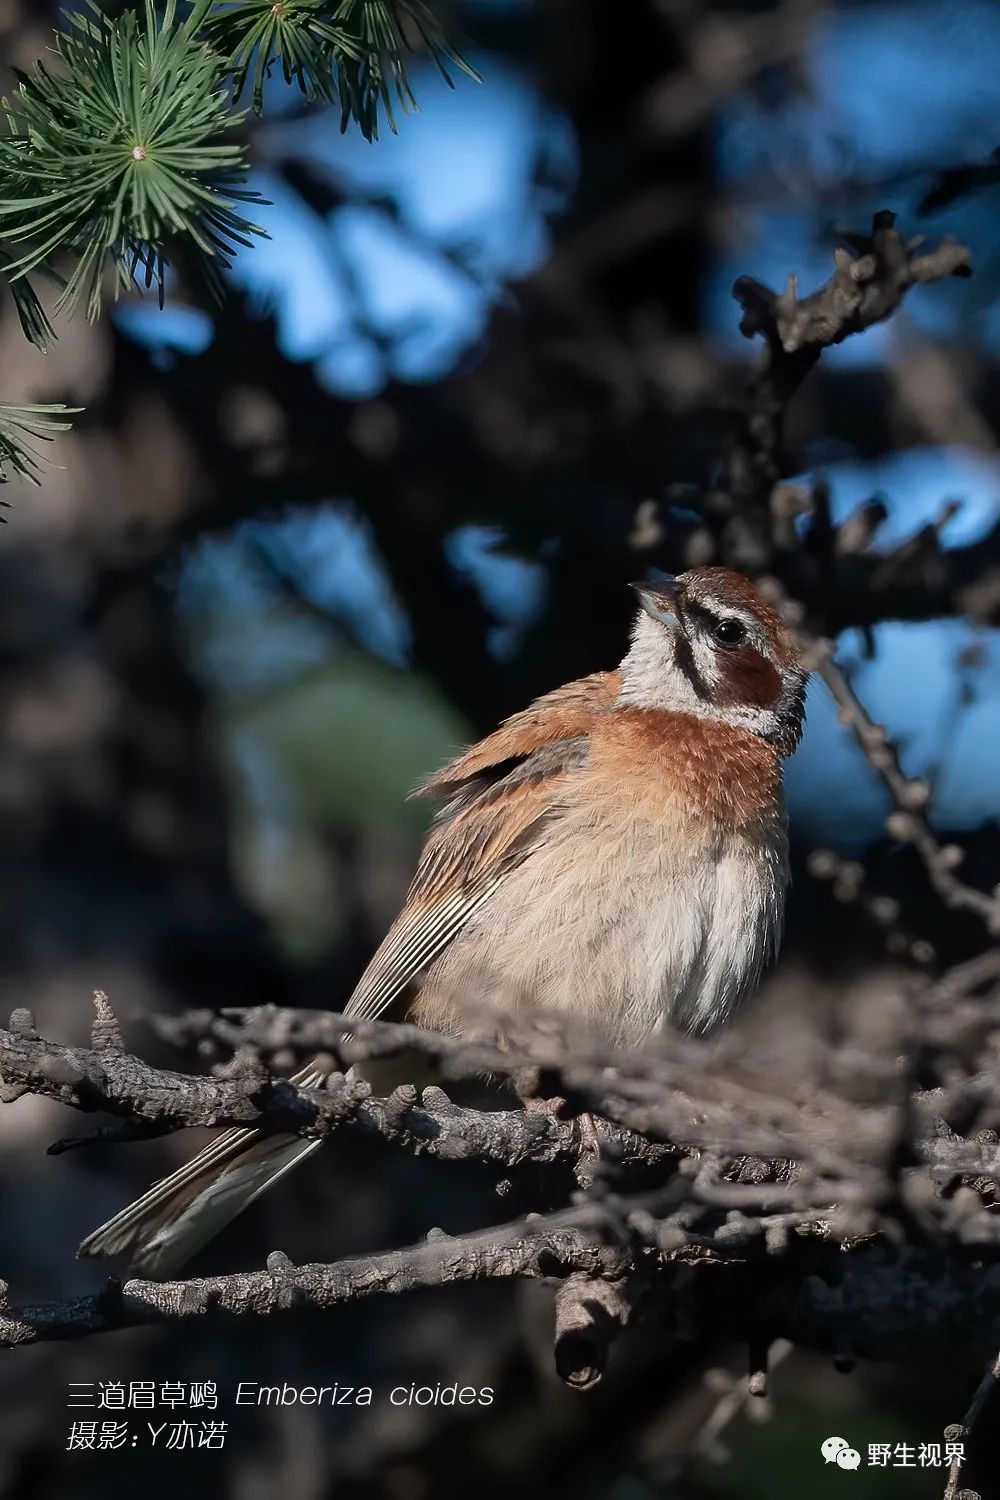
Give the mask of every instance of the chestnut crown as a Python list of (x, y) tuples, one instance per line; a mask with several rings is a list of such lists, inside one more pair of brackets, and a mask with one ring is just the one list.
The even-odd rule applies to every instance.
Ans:
[(766, 739), (784, 756), (794, 749), (802, 733), (806, 676), (793, 637), (780, 617), (744, 575), (719, 567), (705, 567), (652, 583), (634, 585), (640, 602), (629, 651), (622, 664), (619, 702), (650, 708), (670, 709), (722, 720)]

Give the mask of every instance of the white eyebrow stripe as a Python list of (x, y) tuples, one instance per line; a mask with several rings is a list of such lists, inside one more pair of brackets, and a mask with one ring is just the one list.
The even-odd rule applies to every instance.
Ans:
[(707, 602), (693, 597), (693, 604), (716, 621), (733, 618), (737, 619), (757, 634), (761, 633), (763, 628), (759, 619), (750, 611), (734, 605), (723, 605), (714, 600)]
[[(747, 644), (765, 658), (770, 659), (769, 647), (771, 643), (768, 632), (758, 617), (750, 611), (738, 606), (723, 605), (714, 599), (707, 603), (694, 596), (691, 601), (695, 608), (708, 617), (709, 621), (716, 624), (728, 619), (736, 619), (744, 626), (748, 634)], [(714, 658), (714, 646), (711, 652)], [(694, 626), (697, 630), (697, 619)]]

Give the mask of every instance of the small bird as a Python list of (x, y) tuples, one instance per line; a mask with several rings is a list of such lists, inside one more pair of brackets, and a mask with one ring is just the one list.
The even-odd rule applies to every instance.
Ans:
[[(743, 575), (715, 566), (634, 586), (640, 602), (629, 649), (618, 670), (593, 674), (550, 691), (425, 781), (417, 790), (446, 799), (431, 828), (402, 910), (366, 968), (344, 1011), (349, 1017), (376, 1018), (394, 1003), (422, 1026), (464, 1036), (500, 1030), (504, 1016), (525, 1005), (572, 1019), (574, 1025), (617, 1046), (638, 1047), (667, 1026), (702, 1034), (726, 1022), (779, 947), (788, 874), (788, 847), (781, 764), (802, 736), (806, 675), (793, 640), (781, 619)], [(322, 1143), (231, 1128), (82, 1242), (79, 1254), (104, 1255), (130, 1249), (139, 1275), (168, 1277), (240, 1211)], [(324, 1073), (313, 1064), (292, 1079), (302, 1087), (320, 1087)]]

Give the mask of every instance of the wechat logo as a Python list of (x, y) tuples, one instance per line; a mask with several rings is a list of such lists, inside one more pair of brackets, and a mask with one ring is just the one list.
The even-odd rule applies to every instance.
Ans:
[(826, 1464), (835, 1463), (841, 1468), (847, 1470), (856, 1470), (860, 1465), (861, 1460), (859, 1452), (851, 1447), (847, 1440), (838, 1436), (831, 1436), (824, 1440), (821, 1446), (821, 1453)]

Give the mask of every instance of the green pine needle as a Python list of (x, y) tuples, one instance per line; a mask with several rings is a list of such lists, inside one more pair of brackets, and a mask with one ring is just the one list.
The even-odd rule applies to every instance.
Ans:
[(30, 281), (23, 274), (16, 280), (9, 280), (9, 270), (13, 257), (8, 249), (0, 244), (0, 275), (6, 275), (23, 334), (30, 342), (45, 353), (54, 344), (56, 337), (53, 327)]
[(394, 133), (393, 97), (406, 113), (418, 107), (406, 75), (405, 58), (420, 47), (433, 58), (450, 87), (449, 63), (478, 81), (479, 75), (454, 48), (425, 0), (215, 0), (205, 25), (207, 38), (227, 57), (237, 99), (251, 79), (253, 105), (258, 114), (263, 106), (264, 85), (274, 65), (279, 63), (286, 82), (295, 82), (308, 99), (340, 104), (343, 130), (353, 118), (369, 141), (377, 139), (381, 112)]
[(307, 99), (333, 102), (339, 98), (334, 81), (339, 58), (361, 59), (361, 51), (345, 30), (329, 22), (330, 0), (235, 0), (216, 0), (205, 24), (205, 33), (211, 44), (224, 54), (233, 76), (234, 99), (238, 100), (251, 77), (253, 107), (258, 114), (262, 112), (265, 82), (277, 62), (287, 83), (296, 83)]
[(380, 108), (392, 133), (398, 129), (393, 112), (393, 95), (405, 114), (420, 109), (408, 81), (404, 59), (420, 45), (434, 61), (447, 86), (454, 87), (448, 65), (453, 65), (478, 82), (481, 75), (455, 50), (430, 6), (422, 0), (342, 0), (334, 12), (334, 21), (345, 28), (361, 47), (361, 61), (346, 58), (340, 67), (341, 129), (346, 129), (349, 118), (354, 118), (368, 140), (378, 139)]
[(243, 147), (219, 139), (244, 116), (231, 114), (229, 94), (222, 84), (224, 64), (200, 36), (211, 0), (198, 0), (184, 22), (176, 21), (177, 0), (167, 0), (159, 21), (152, 0), (145, 0), (145, 25), (130, 11), (111, 21), (89, 0), (89, 14), (70, 14), (56, 40), (57, 70), (38, 62), (4, 105), (10, 134), (0, 139), (0, 232), (14, 253), (3, 270), (13, 286), (35, 269), (56, 270), (65, 258), (72, 264), (56, 306), (60, 310), (84, 303), (91, 319), (100, 312), (104, 267), (111, 262), (117, 290), (141, 281), (162, 291), (168, 249), (173, 242), (186, 239), (205, 263), (227, 265), (237, 245), (249, 245), (263, 230), (240, 215), (238, 205), (258, 198), (243, 187), (247, 163)]
[(0, 484), (6, 483), (15, 472), (35, 483), (39, 483), (39, 472), (44, 460), (36, 443), (52, 441), (56, 433), (70, 430), (72, 423), (61, 418), (74, 415), (80, 410), (63, 404), (37, 405), (13, 405), (0, 403)]
[[(55, 39), (54, 64), (36, 63), (0, 107), (8, 131), (0, 136), (0, 279), (8, 284), (23, 331), (39, 348), (47, 349), (56, 336), (29, 277), (39, 271), (60, 285), (57, 312), (84, 304), (91, 320), (99, 316), (106, 267), (113, 269), (116, 292), (140, 283), (163, 294), (168, 253), (180, 242), (195, 250), (211, 287), (221, 289), (220, 268), (227, 268), (237, 246), (249, 246), (266, 231), (243, 216), (239, 205), (262, 200), (246, 188), (247, 159), (244, 147), (224, 139), (247, 115), (231, 108), (250, 81), (254, 108), (261, 111), (265, 82), (274, 65), (310, 99), (340, 105), (343, 129), (353, 118), (370, 141), (378, 137), (381, 115), (395, 132), (394, 101), (406, 112), (418, 108), (406, 75), (405, 57), (419, 50), (432, 57), (450, 87), (449, 64), (480, 78), (455, 50), (425, 0), (184, 0), (186, 18), (177, 20), (178, 0), (145, 0), (142, 22), (132, 9), (110, 20), (94, 0), (86, 0), (87, 12), (68, 14)], [(36, 482), (43, 459), (36, 445), (67, 429), (75, 407), (0, 405), (0, 485), (16, 473)]]

